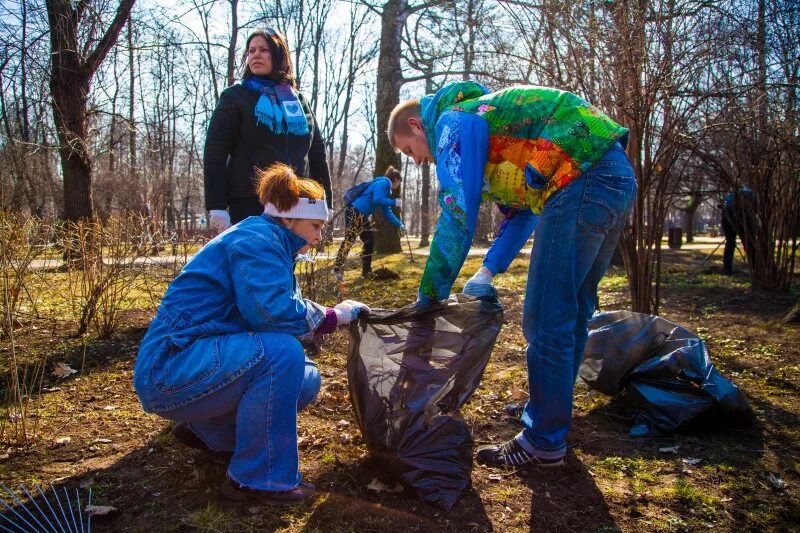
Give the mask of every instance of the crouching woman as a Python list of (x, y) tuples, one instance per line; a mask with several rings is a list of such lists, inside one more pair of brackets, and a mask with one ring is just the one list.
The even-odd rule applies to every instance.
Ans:
[(314, 363), (306, 358), (301, 342), (346, 324), (368, 308), (359, 302), (345, 301), (330, 309), (303, 298), (293, 272), (295, 258), (317, 244), (322, 236), (322, 228), (329, 215), (322, 187), (314, 181), (296, 178), (289, 167), (278, 163), (259, 175), (258, 194), (265, 207), (264, 215), (246, 219), (209, 242), (171, 283), (142, 342), (135, 367), (134, 385), (145, 411), (178, 422), (171, 432), (182, 443), (203, 450), (209, 459), (230, 464), (220, 492), (232, 500), (277, 504), (296, 504), (313, 496), (314, 486), (303, 481), (298, 470), (297, 413), (314, 400), (320, 388), (320, 375)]

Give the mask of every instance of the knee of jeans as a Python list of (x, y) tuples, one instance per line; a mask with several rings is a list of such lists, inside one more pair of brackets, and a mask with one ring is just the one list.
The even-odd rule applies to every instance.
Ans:
[(302, 379), (305, 366), (305, 352), (300, 342), (297, 338), (289, 334), (270, 333), (266, 334), (262, 334), (262, 341), (265, 347), (265, 351), (272, 367), (279, 368), (288, 375), (294, 377), (298, 380)]
[(321, 387), (321, 375), (316, 365), (307, 363), (305, 369), (305, 373), (298, 400), (298, 411), (313, 403), (320, 391)]

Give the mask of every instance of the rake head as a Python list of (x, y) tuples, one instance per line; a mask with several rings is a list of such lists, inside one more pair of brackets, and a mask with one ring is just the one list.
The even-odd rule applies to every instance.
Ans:
[(92, 491), (89, 487), (88, 495), (84, 495), (86, 508), (84, 509), (79, 488), (72, 492), (65, 487), (50, 486), (48, 490), (43, 490), (39, 485), (35, 485), (36, 496), (21, 484), (18, 489), (25, 495), (26, 501), (22, 500), (4, 484), (0, 484), (0, 531), (15, 533), (47, 532), (64, 533), (89, 533), (91, 529), (91, 505)]

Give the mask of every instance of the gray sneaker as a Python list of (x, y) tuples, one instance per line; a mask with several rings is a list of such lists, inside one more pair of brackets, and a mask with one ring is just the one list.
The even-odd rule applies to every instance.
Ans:
[(529, 466), (552, 467), (559, 466), (564, 464), (564, 460), (563, 456), (557, 458), (549, 459), (542, 458), (532, 454), (523, 448), (515, 438), (513, 438), (499, 445), (492, 445), (480, 447), (477, 451), (477, 460), (481, 463), (492, 466)]

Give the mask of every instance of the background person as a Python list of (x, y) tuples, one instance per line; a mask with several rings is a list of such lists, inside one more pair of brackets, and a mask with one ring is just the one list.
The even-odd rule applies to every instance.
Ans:
[[(402, 179), (401, 173), (392, 166), (388, 166), (383, 176), (377, 176), (366, 186), (356, 198), (349, 202), (345, 210), (345, 234), (335, 259), (334, 273), (338, 282), (343, 282), (344, 267), (347, 256), (357, 237), (362, 241), (363, 247), (361, 255), (362, 267), (362, 276), (369, 277), (372, 271), (372, 258), (374, 247), (374, 238), (370, 218), (376, 208), (380, 208), (384, 216), (389, 222), (402, 231), (406, 230), (405, 226), (392, 211), (392, 207), (400, 207), (401, 202), (400, 198), (392, 198), (391, 195), (399, 189)], [(349, 201), (346, 193), (345, 202)]]
[(446, 299), (470, 248), (482, 196), (505, 208), (508, 218), (496, 237), (480, 269), (467, 283), (462, 292), (476, 296), (493, 294), (492, 277), (506, 269), (535, 228), (523, 313), (523, 331), (528, 342), (527, 355), (529, 398), (522, 417), (523, 431), (507, 442), (478, 449), (478, 460), (491, 465), (562, 465), (571, 418), (574, 383), (588, 335), (588, 321), (595, 307), (598, 284), (608, 266), (637, 189), (632, 168), (622, 145), (627, 139), (627, 130), (576, 95), (552, 87), (519, 86), (493, 93), (474, 81), (449, 84), (433, 95), (399, 104), (390, 115), (388, 134), (393, 147), (420, 163), (435, 162), (440, 188), (441, 212), (419, 289), (419, 304)]
[(238, 501), (251, 500), (269, 504), (296, 504), (314, 495), (314, 486), (303, 482), (298, 470), (297, 413), (314, 400), (322, 382), (316, 365), (305, 356), (301, 343), (350, 322), (369, 308), (363, 304), (347, 300), (329, 309), (303, 298), (293, 272), (295, 258), (320, 242), (324, 222), (330, 217), (322, 187), (315, 181), (298, 179), (286, 165), (278, 164), (261, 173), (257, 192), (266, 209), (261, 216), (251, 217), (213, 239), (200, 250), (168, 287), (157, 313), (141, 343), (134, 371), (134, 385), (144, 410), (177, 422), (172, 434), (184, 444), (203, 450), (214, 462), (229, 462), (226, 478), (220, 490), (223, 496)]
[(291, 59), (285, 37), (271, 28), (253, 32), (246, 41), (245, 61), (246, 65), (242, 81), (223, 90), (208, 127), (204, 153), (204, 183), (206, 208), (209, 212), (209, 226), (220, 232), (249, 216), (258, 215), (264, 211), (255, 190), (256, 171), (277, 162), (288, 164), (298, 176), (310, 177), (322, 184), (330, 208), (331, 194), (330, 177), (323, 140), (319, 128), (305, 99), (297, 90)]

